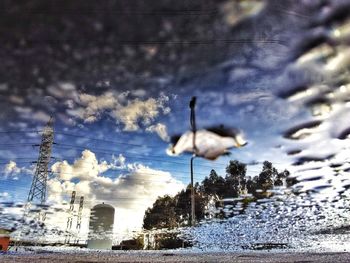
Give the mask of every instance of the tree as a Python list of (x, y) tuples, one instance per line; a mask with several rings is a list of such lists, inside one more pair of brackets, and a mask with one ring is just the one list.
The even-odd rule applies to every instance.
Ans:
[(191, 185), (188, 185), (185, 190), (183, 190), (177, 194), (174, 198), (174, 199), (176, 203), (176, 213), (179, 217), (179, 223), (182, 225), (186, 225), (189, 223), (191, 214)]
[(285, 181), (286, 181), (287, 184), (287, 179), (290, 174), (291, 173), (287, 170), (283, 170), (285, 171), (278, 173), (277, 178), (274, 183), (274, 186), (283, 186)]
[(223, 197), (237, 197), (242, 194), (246, 192), (246, 181), (245, 177), (246, 173), (246, 164), (240, 162), (236, 160), (233, 161), (231, 160), (226, 168), (226, 178), (225, 176), (226, 183), (226, 190), (223, 195), (225, 196)]
[[(280, 186), (286, 183), (288, 188), (297, 182), (295, 178), (289, 177), (290, 173), (286, 170), (280, 173), (273, 166), (271, 162), (265, 161), (263, 164), (262, 170), (258, 176), (246, 178), (246, 164), (240, 162), (236, 160), (231, 160), (226, 168), (226, 174), (225, 178), (218, 175), (216, 171), (212, 169), (209, 175), (200, 183), (195, 183), (195, 211), (196, 219), (200, 220), (204, 218), (206, 214), (207, 207), (210, 201), (216, 198), (232, 198), (248, 192), (254, 196), (245, 198), (243, 202), (245, 206), (254, 199), (265, 198), (270, 195), (267, 191), (275, 186)], [(191, 208), (191, 187), (189, 184), (186, 188), (173, 197), (167, 196), (158, 198), (151, 208), (147, 209), (144, 218), (144, 229), (161, 228), (175, 228), (181, 226), (186, 226), (190, 224)]]
[(217, 196), (221, 198), (223, 197), (223, 191), (225, 188), (225, 179), (217, 174), (215, 170), (213, 169), (212, 169), (209, 175), (209, 177), (204, 177), (206, 178), (202, 181), (201, 188), (200, 186), (201, 191), (208, 195), (215, 196)]
[(286, 176), (286, 186), (289, 187), (290, 187), (298, 183), (298, 179), (297, 181), (296, 177), (291, 177), (289, 171), (287, 171)]
[(254, 178), (249, 177), (248, 176), (246, 185), (247, 191), (248, 193), (254, 195), (252, 196), (256, 196), (257, 183), (258, 177), (259, 176), (255, 176)]
[[(173, 228), (181, 226), (185, 226), (189, 225), (190, 221), (191, 211), (191, 187), (189, 184), (187, 188), (181, 191), (173, 197), (167, 195), (163, 197), (158, 197), (158, 198), (151, 208), (147, 209), (145, 213), (144, 219), (143, 228), (149, 230), (153, 228)], [(199, 185), (195, 189), (195, 215), (197, 220), (203, 219), (205, 215), (205, 206), (206, 208), (208, 197), (202, 192), (198, 191)]]
[(272, 189), (272, 188), (274, 184), (275, 178), (277, 178), (278, 170), (273, 167), (271, 162), (267, 161), (264, 161), (262, 170), (259, 175), (258, 177), (257, 184), (258, 189), (262, 190), (265, 193), (268, 189)]
[[(174, 198), (174, 199), (176, 203), (176, 209), (175, 209), (179, 224), (183, 226), (189, 225), (190, 221), (191, 211), (191, 185), (189, 184), (185, 190), (183, 190), (177, 194)], [(199, 184), (196, 184), (195, 189), (195, 216), (197, 220), (200, 220), (204, 218), (205, 214), (205, 208), (207, 204), (208, 196), (201, 191), (200, 192), (200, 188)]]
[(153, 205), (153, 207), (146, 210), (144, 218), (143, 228), (149, 230), (153, 228), (173, 228), (178, 226), (178, 219), (176, 213), (176, 204), (174, 199), (167, 195), (166, 196), (158, 198)]

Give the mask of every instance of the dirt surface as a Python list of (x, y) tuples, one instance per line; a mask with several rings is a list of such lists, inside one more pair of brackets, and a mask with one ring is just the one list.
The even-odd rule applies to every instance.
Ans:
[(30, 254), (12, 255), (6, 254), (0, 256), (0, 261), (4, 263), (11, 262), (350, 262), (350, 253), (277, 253), (273, 252), (235, 253), (225, 253), (221, 252), (215, 253), (190, 253), (168, 252), (105, 252), (83, 253), (45, 253), (41, 254), (40, 252), (35, 254)]

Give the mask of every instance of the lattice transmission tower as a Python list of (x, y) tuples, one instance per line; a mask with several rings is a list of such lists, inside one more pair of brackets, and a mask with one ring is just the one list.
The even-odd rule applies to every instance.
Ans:
[(71, 232), (74, 218), (77, 217), (76, 231), (75, 235), (75, 239), (74, 243), (77, 244), (79, 243), (79, 236), (81, 227), (82, 219), (82, 215), (84, 203), (84, 196), (80, 196), (79, 207), (78, 212), (79, 213), (75, 214), (75, 208), (74, 206), (76, 202), (77, 194), (76, 196), (76, 191), (72, 191), (72, 193), (70, 203), (70, 207), (68, 211), (68, 216), (66, 230), (65, 244), (70, 244), (70, 241), (73, 233)]
[(70, 232), (72, 227), (73, 219), (74, 207), (76, 195), (76, 191), (72, 191), (71, 199), (70, 204), (69, 212), (67, 221), (66, 232), (65, 243), (68, 244), (70, 243), (71, 232)]
[(31, 203), (35, 202), (36, 203), (44, 204), (46, 201), (47, 186), (47, 182), (49, 170), (48, 168), (51, 157), (52, 147), (54, 136), (53, 122), (53, 118), (51, 116), (50, 119), (45, 127), (44, 126), (39, 152), (39, 156), (37, 162), (35, 173), (33, 178), (27, 201)]

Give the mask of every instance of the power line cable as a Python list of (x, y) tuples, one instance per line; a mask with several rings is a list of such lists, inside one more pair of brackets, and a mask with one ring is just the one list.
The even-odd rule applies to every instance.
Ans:
[[(66, 133), (58, 132), (54, 132), (57, 134), (62, 134), (67, 136), (71, 136), (81, 138), (85, 138), (91, 140), (98, 141), (102, 141), (110, 143), (120, 144), (132, 146), (141, 147), (155, 148), (159, 148), (159, 146), (146, 145), (140, 144), (121, 142), (111, 140), (99, 139), (81, 135), (70, 134)], [(58, 144), (65, 146), (73, 147), (83, 149), (84, 149), (87, 147), (74, 145), (71, 144), (57, 143)], [(226, 163), (222, 163), (215, 161), (215, 164), (218, 165), (229, 165)], [(154, 156), (157, 157), (162, 158), (166, 158), (166, 156)], [(110, 153), (116, 153), (113, 151), (108, 151), (109, 154)], [(196, 164), (200, 166), (205, 166), (201, 164), (200, 164)], [(210, 167), (214, 167), (216, 166), (212, 164)], [(100, 151), (100, 153), (108, 153), (106, 152), (104, 152)], [(30, 145), (26, 143), (25, 145), (28, 146)], [(25, 131), (18, 131), (21, 132), (27, 132)], [(283, 164), (281, 163), (274, 163), (277, 164)], [(181, 158), (183, 156), (177, 156)], [(15, 145), (20, 145), (18, 144), (12, 144)], [(205, 161), (207, 160), (202, 160), (202, 159), (200, 160)], [(12, 131), (10, 132), (14, 132), (16, 131)]]

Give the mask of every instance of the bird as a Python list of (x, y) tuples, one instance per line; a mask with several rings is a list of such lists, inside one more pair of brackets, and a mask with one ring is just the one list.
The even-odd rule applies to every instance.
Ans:
[(197, 157), (201, 157), (210, 160), (215, 160), (222, 155), (226, 155), (230, 154), (229, 149), (236, 147), (237, 148), (247, 145), (242, 133), (239, 129), (235, 128), (227, 128), (222, 125), (220, 125), (196, 131), (195, 142), (195, 149), (193, 146), (193, 131), (188, 131), (180, 135), (176, 135), (171, 137), (171, 145), (167, 150), (167, 154), (172, 156), (176, 156), (186, 152), (189, 153), (194, 153)]

